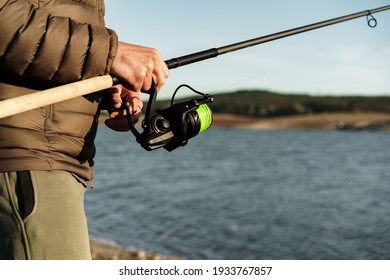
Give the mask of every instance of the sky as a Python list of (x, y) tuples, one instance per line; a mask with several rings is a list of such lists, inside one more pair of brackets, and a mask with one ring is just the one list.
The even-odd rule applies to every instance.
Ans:
[[(184, 83), (190, 85), (200, 91), (211, 94), (241, 90), (264, 89), (283, 93), (308, 94), (317, 96), (330, 95), (338, 96), (343, 95), (390, 96), (390, 10), (373, 14), (377, 22), (377, 28), (370, 28), (365, 17), (312, 31), (219, 56), (215, 58), (173, 69), (166, 84), (159, 94), (163, 97), (170, 98), (175, 88)], [(142, 1), (116, 0), (106, 2), (106, 25), (116, 31), (120, 41), (156, 48), (165, 60), (212, 48), (217, 48), (238, 42), (353, 13), (390, 5), (390, 1), (348, 0), (297, 0), (293, 1), (271, 0), (242, 0), (238, 1), (206, 0), (187, 1), (171, 0), (154, 0)]]

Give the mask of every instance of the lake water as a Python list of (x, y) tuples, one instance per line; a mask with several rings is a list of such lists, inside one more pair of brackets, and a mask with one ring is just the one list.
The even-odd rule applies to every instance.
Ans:
[(129, 133), (116, 133), (102, 126), (97, 137), (97, 147), (95, 189), (86, 191), (86, 207), (91, 235), (122, 246), (170, 255), (177, 253), (188, 259), (390, 259), (390, 133), (380, 132), (265, 131), (259, 131), (213, 128), (190, 140), (189, 144), (170, 153), (162, 149), (151, 152), (144, 151)]

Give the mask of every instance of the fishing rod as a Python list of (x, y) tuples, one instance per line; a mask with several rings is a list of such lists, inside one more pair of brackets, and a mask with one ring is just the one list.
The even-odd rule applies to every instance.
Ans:
[[(163, 110), (155, 110), (155, 104), (157, 92), (153, 84), (142, 126), (143, 130), (140, 134), (131, 121), (129, 104), (125, 103), (119, 110), (126, 110), (130, 130), (143, 148), (150, 151), (162, 147), (170, 151), (186, 144), (189, 139), (208, 129), (212, 123), (212, 113), (207, 103), (212, 103), (215, 97), (197, 91), (186, 85), (179, 86), (173, 95), (170, 107)], [(6, 117), (52, 104), (106, 89), (118, 84), (126, 84), (118, 78), (107, 75), (97, 77), (26, 95), (6, 100), (0, 102), (0, 118)], [(224, 54), (309, 31), (366, 16), (368, 25), (372, 28), (376, 27), (377, 21), (372, 14), (381, 12), (390, 9), (390, 5), (363, 11), (315, 23), (260, 37), (220, 47), (210, 49), (171, 59), (165, 61), (169, 69), (175, 68), (215, 57)], [(174, 99), (178, 90), (184, 86), (189, 88), (202, 97), (181, 103), (174, 104)]]
[(168, 68), (171, 69), (208, 59), (216, 57), (220, 55), (250, 47), (272, 41), (295, 35), (309, 31), (351, 20), (365, 16), (367, 17), (367, 23), (371, 28), (375, 28), (377, 25), (377, 20), (372, 15), (372, 14), (384, 11), (390, 9), (390, 5), (389, 5), (378, 8), (359, 12), (327, 20), (296, 28), (248, 40), (232, 44), (217, 48), (214, 48), (175, 58), (166, 61)]

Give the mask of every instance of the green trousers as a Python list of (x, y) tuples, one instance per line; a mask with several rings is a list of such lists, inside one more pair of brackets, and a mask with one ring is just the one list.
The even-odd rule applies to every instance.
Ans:
[(26, 184), (19, 174), (15, 172), (0, 172), (0, 259), (39, 260), (49, 259), (54, 260), (66, 260), (91, 259), (88, 231), (84, 207), (84, 193), (86, 188), (70, 173), (63, 171), (31, 171), (25, 172), (30, 180), (31, 184)]

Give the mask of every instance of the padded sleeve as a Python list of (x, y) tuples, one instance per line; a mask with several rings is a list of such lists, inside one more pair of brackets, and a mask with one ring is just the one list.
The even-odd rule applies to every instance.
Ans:
[(114, 31), (109, 29), (76, 22), (66, 17), (52, 17), (45, 9), (37, 9), (26, 1), (10, 0), (0, 0), (0, 70), (3, 72), (36, 81), (45, 81), (57, 84), (63, 84), (100, 75), (108, 74), (117, 50), (117, 37)]

